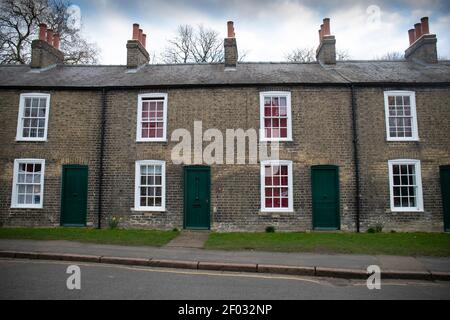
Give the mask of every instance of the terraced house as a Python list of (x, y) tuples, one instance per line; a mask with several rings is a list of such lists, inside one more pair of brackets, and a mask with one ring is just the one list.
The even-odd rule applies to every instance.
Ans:
[[(336, 38), (330, 33), (330, 19), (325, 19), (319, 34), (320, 40), (316, 63), (239, 63), (236, 39), (232, 22), (228, 22), (228, 36), (224, 41), (224, 63), (165, 65), (150, 65), (144, 36), (137, 25), (133, 26), (133, 38), (127, 42), (127, 64), (119, 66), (86, 65), (82, 66), (64, 65), (58, 39), (42, 24), (39, 39), (32, 42), (32, 61), (30, 65), (0, 65), (0, 222), (6, 226), (82, 226), (105, 227), (112, 216), (122, 218), (121, 226), (131, 228), (241, 230), (262, 230), (267, 226), (275, 226), (279, 230), (332, 230), (361, 231), (381, 223), (385, 230), (416, 230), (441, 232), (450, 228), (450, 62), (437, 60), (436, 36), (429, 32), (428, 18), (409, 31), (410, 47), (406, 49), (404, 61), (336, 61)], [(260, 129), (259, 144), (279, 143), (279, 160), (259, 160), (255, 163), (207, 163), (194, 157), (183, 163), (174, 162), (172, 152), (180, 141), (172, 134), (181, 127), (194, 135), (194, 123), (200, 121), (204, 134), (200, 147), (209, 145), (206, 130), (215, 129), (225, 134), (228, 129)]]

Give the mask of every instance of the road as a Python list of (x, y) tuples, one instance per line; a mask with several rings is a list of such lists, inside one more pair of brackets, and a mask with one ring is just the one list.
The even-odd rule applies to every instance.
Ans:
[(222, 300), (233, 299), (358, 299), (450, 299), (450, 282), (403, 281), (383, 280), (381, 290), (368, 290), (364, 280), (322, 279), (303, 277), (237, 273), (230, 273), (193, 270), (165, 269), (82, 263), (75, 263), (81, 268), (81, 290), (67, 290), (66, 281), (70, 275), (66, 273), (67, 267), (73, 263), (58, 261), (0, 259), (0, 299), (218, 299)]

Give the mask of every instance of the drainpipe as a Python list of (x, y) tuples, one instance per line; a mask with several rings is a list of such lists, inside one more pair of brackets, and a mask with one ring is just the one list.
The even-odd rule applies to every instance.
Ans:
[(101, 119), (100, 132), (101, 136), (100, 143), (99, 176), (98, 193), (98, 223), (97, 228), (101, 230), (102, 209), (103, 179), (104, 173), (103, 168), (104, 156), (105, 134), (106, 112), (106, 97), (107, 93), (105, 87), (102, 90), (102, 95)]
[(357, 120), (356, 104), (355, 95), (355, 89), (353, 84), (351, 84), (351, 97), (352, 119), (352, 123), (353, 145), (353, 150), (354, 150), (353, 154), (355, 170), (355, 179), (356, 197), (356, 201), (355, 205), (356, 207), (356, 232), (359, 233), (360, 231), (360, 205), (361, 201), (360, 192), (360, 179), (359, 164), (358, 143)]

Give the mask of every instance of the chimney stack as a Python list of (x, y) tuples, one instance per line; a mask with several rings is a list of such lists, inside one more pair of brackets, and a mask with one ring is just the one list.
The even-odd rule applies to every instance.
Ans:
[(150, 59), (149, 54), (146, 49), (146, 36), (143, 32), (143, 29), (139, 29), (139, 24), (135, 23), (133, 25), (132, 40), (128, 40), (126, 45), (127, 51), (127, 68), (131, 69), (135, 69), (141, 66), (149, 63)]
[(49, 67), (53, 65), (60, 64), (64, 62), (64, 57), (63, 53), (59, 50), (60, 40), (59, 34), (54, 33), (52, 29), (48, 29), (46, 24), (41, 23), (39, 26), (39, 38), (32, 41), (32, 46), (31, 68), (44, 68)]
[(419, 61), (432, 64), (438, 62), (437, 53), (437, 38), (435, 34), (430, 34), (429, 21), (429, 17), (422, 17), (421, 22), (414, 25), (414, 29), (410, 29), (408, 32), (410, 44), (410, 46), (405, 52), (405, 58), (409, 61)]
[(234, 24), (233, 21), (228, 21), (227, 24), (227, 38), (224, 39), (224, 52), (225, 68), (236, 68), (238, 59), (238, 55), (237, 44), (235, 36)]
[(334, 35), (331, 35), (330, 20), (329, 18), (325, 18), (319, 32), (320, 43), (318, 48), (316, 52), (316, 58), (319, 63), (326, 64), (336, 64), (336, 40)]

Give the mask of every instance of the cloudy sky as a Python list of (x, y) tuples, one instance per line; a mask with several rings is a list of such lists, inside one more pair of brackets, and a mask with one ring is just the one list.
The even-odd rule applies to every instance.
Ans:
[(312, 0), (183, 0), (72, 0), (80, 9), (84, 33), (88, 39), (97, 43), (101, 50), (101, 64), (126, 64), (125, 44), (131, 37), (133, 23), (138, 22), (147, 34), (147, 50), (158, 58), (166, 45), (168, 39), (173, 37), (179, 24), (203, 25), (215, 29), (224, 37), (226, 33), (226, 21), (233, 20), (239, 49), (247, 52), (246, 61), (283, 61), (287, 53), (296, 48), (318, 47), (318, 30), (324, 17), (331, 17), (331, 32), (336, 36), (338, 49), (347, 50), (352, 59), (372, 59), (387, 52), (398, 51), (403, 52), (408, 46), (408, 38), (407, 31), (424, 16), (430, 16), (430, 31), (438, 35), (438, 51), (440, 56), (450, 58), (450, 2), (446, 0), (378, 0), (363, 1), (347, 0), (334, 1)]

